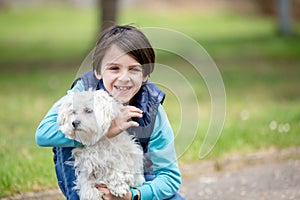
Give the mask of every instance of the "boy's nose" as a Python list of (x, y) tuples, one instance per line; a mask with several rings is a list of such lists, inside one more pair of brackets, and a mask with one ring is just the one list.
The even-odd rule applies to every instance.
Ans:
[(72, 125), (75, 129), (79, 126), (80, 122), (79, 120), (74, 120), (72, 123)]
[(118, 80), (122, 81), (126, 81), (130, 80), (128, 72), (125, 71), (125, 72), (120, 73), (119, 78), (118, 76)]

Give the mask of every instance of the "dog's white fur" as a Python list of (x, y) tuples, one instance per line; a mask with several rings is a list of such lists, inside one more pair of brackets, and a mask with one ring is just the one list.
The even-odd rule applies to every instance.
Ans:
[(129, 191), (129, 187), (136, 187), (142, 185), (144, 181), (143, 170), (143, 152), (140, 146), (134, 142), (133, 137), (127, 133), (123, 132), (117, 136), (109, 139), (105, 136), (110, 126), (112, 121), (120, 112), (123, 105), (114, 100), (108, 93), (102, 90), (94, 91), (76, 92), (68, 95), (63, 99), (58, 112), (58, 122), (60, 125), (60, 129), (67, 137), (81, 142), (84, 146), (74, 148), (71, 155), (75, 158), (74, 164), (76, 176), (76, 189), (81, 200), (97, 200), (102, 199), (102, 192), (96, 188), (96, 184), (105, 184), (114, 196), (123, 197)]

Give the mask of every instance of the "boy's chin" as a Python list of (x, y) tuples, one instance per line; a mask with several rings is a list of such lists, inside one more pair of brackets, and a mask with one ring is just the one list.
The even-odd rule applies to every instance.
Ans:
[(120, 103), (124, 104), (124, 105), (129, 103), (130, 99), (131, 98), (116, 98)]
[(131, 98), (133, 98), (129, 95), (117, 95), (113, 97), (118, 101), (123, 104), (128, 104), (129, 103)]

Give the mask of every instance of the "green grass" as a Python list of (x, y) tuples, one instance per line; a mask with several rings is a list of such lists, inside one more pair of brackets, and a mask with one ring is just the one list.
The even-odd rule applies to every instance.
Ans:
[(1, 132), (0, 137), (0, 160), (2, 164), (0, 171), (1, 176), (0, 181), (0, 197), (23, 191), (38, 190), (45, 188), (54, 187), (56, 183), (52, 159), (52, 154), (50, 148), (41, 148), (36, 145), (34, 137), (35, 130), (46, 111), (51, 105), (51, 101), (54, 102), (60, 95), (65, 94), (61, 91), (66, 87), (57, 83), (52, 84), (51, 81), (56, 80), (66, 80), (64, 74), (71, 73), (67, 72), (45, 76), (45, 72), (28, 70), (21, 73), (12, 71), (1, 73), (0, 78), (0, 84), (3, 91), (0, 96), (1, 113), (0, 118), (2, 122), (0, 125)]
[[(248, 16), (242, 16), (230, 13), (200, 13), (196, 11), (175, 11), (123, 10), (120, 16), (121, 24), (134, 23), (141, 27), (158, 27), (174, 29), (188, 35), (199, 42), (215, 60), (224, 80), (227, 98), (227, 116), (221, 136), (210, 155), (205, 159), (215, 159), (233, 153), (245, 153), (270, 148), (283, 148), (300, 145), (299, 129), (300, 125), (299, 104), (300, 64), (299, 54), (300, 50), (299, 24), (294, 25), (294, 35), (288, 38), (279, 37), (276, 31), (275, 20), (260, 17)], [(17, 9), (0, 11), (0, 84), (1, 88), (0, 99), (0, 131), (0, 161), (2, 165), (0, 169), (0, 197), (6, 196), (17, 193), (47, 188), (56, 187), (56, 182), (50, 148), (40, 148), (35, 144), (34, 135), (39, 122), (53, 103), (64, 94), (75, 77), (78, 67), (95, 41), (96, 35), (96, 14), (94, 10), (59, 7), (39, 10), (35, 9)], [(200, 116), (199, 130), (192, 141), (184, 141), (184, 137), (177, 138), (176, 143), (192, 144), (184, 153), (180, 151), (180, 162), (191, 162), (199, 160), (199, 151), (209, 124), (211, 103), (209, 94), (204, 82), (192, 69), (186, 61), (170, 53), (157, 50), (157, 62), (172, 67), (187, 77), (196, 93), (199, 102)], [(188, 127), (198, 119), (191, 119), (185, 124), (180, 124), (181, 117), (180, 102), (172, 91), (165, 88), (168, 96), (164, 105), (175, 133), (179, 130), (181, 126)], [(281, 132), (277, 129), (272, 131), (269, 124), (275, 120), (280, 127), (289, 124), (289, 132)], [(161, 79), (168, 78), (163, 73)], [(196, 108), (191, 103), (190, 108)]]
[(83, 59), (82, 55), (96, 42), (91, 39), (96, 38), (97, 24), (97, 18), (96, 14), (93, 10), (75, 9), (69, 9), (65, 7), (55, 7), (57, 8), (39, 9), (19, 9), (5, 10), (0, 13), (1, 34), (0, 41), (0, 50), (1, 54), (0, 59), (2, 66), (5, 65), (25, 65), (22, 63), (27, 63), (34, 64), (38, 63), (42, 64), (56, 62), (62, 62), (68, 60), (75, 60), (75, 63)]

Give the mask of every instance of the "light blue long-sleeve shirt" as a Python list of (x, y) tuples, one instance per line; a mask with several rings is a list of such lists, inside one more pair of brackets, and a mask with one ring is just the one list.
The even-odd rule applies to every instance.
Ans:
[[(174, 147), (174, 135), (166, 114), (161, 104), (159, 105), (153, 132), (151, 135), (149, 143), (149, 151), (151, 155), (151, 160), (153, 163), (153, 171), (155, 175), (155, 180), (146, 182), (138, 188), (141, 194), (141, 200), (158, 199), (167, 199), (176, 193), (181, 183), (181, 176), (178, 167), (176, 153)], [(61, 99), (53, 105), (39, 125), (36, 132), (36, 143), (40, 146), (49, 147), (53, 146), (62, 147), (75, 147), (82, 145), (79, 142), (66, 138), (64, 134), (59, 130), (59, 126), (57, 122), (57, 118), (58, 106)], [(80, 80), (68, 93), (79, 91), (84, 91), (84, 86), (83, 81)]]

